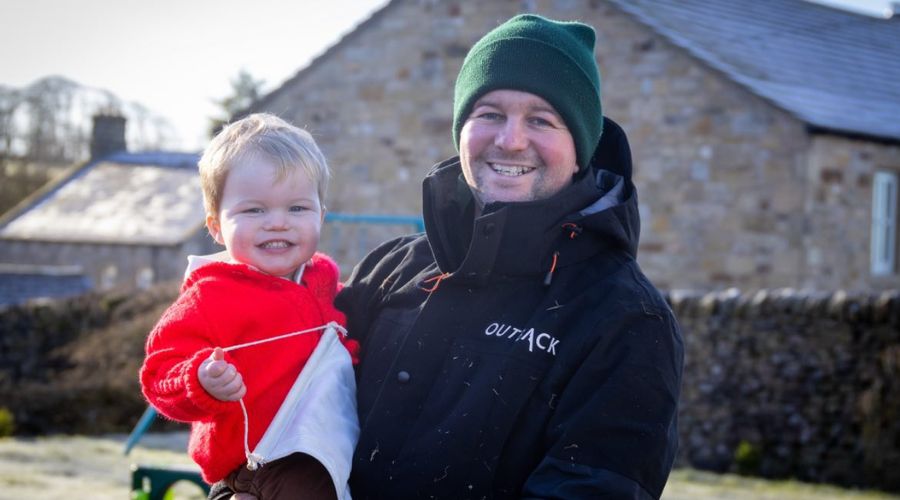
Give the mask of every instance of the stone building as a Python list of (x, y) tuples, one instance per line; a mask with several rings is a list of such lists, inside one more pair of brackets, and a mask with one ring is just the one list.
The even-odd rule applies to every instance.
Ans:
[(214, 243), (205, 231), (202, 198), (197, 170), (198, 155), (194, 153), (160, 152), (129, 153), (125, 147), (125, 120), (117, 116), (99, 116), (95, 118), (90, 161), (73, 167), (2, 216), (0, 225), (0, 305), (16, 303), (35, 297), (59, 297), (78, 294), (90, 289), (145, 287), (160, 281), (179, 279), (183, 275), (187, 253), (201, 254), (216, 251)]
[(726, 289), (778, 288), (872, 290), (900, 287), (897, 241), (897, 192), (900, 152), (900, 19), (875, 19), (799, 0), (758, 0), (751, 2), (723, 2), (716, 0), (500, 0), (486, 3), (455, 0), (393, 0), (246, 112), (269, 111), (309, 129), (321, 144), (335, 172), (328, 209), (341, 212), (419, 213), (421, 180), (434, 163), (454, 154), (450, 132), (453, 81), (469, 47), (487, 31), (518, 12), (533, 12), (559, 19), (577, 19), (595, 26), (598, 35), (596, 54), (602, 74), (604, 112), (623, 126), (631, 140), (644, 225), (638, 261), (662, 288)]

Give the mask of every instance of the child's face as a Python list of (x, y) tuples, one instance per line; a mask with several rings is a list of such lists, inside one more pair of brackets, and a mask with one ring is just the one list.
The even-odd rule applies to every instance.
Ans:
[(234, 261), (252, 266), (265, 273), (290, 279), (299, 266), (309, 260), (316, 250), (324, 215), (317, 192), (317, 187), (303, 171), (293, 170), (281, 180), (276, 180), (276, 167), (266, 158), (252, 158), (239, 164), (228, 174), (223, 191), (218, 214), (214, 216), (208, 215), (206, 223), (210, 233), (217, 242), (224, 245), (230, 257)]

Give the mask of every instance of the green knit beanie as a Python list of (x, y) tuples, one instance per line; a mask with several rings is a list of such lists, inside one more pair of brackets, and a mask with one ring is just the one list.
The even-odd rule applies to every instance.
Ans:
[(458, 151), (461, 130), (475, 103), (480, 97), (494, 90), (505, 89), (524, 91), (541, 97), (554, 107), (564, 121), (574, 140), (578, 164), (584, 172), (601, 137), (603, 120), (600, 98), (600, 75), (594, 56), (595, 32), (590, 26), (576, 22), (559, 22), (536, 15), (522, 14), (512, 18), (488, 33), (472, 47), (464, 61), (456, 82), (454, 100), (453, 131), (454, 143)]

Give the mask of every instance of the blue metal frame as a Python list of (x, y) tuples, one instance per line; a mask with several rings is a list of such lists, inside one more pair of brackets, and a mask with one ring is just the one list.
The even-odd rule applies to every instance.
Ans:
[(418, 216), (387, 215), (335, 213), (326, 212), (325, 222), (341, 222), (382, 225), (413, 225), (419, 233), (425, 231), (423, 218)]
[(132, 449), (137, 443), (150, 426), (155, 419), (157, 412), (152, 406), (148, 406), (130, 434), (125, 444), (124, 454), (128, 455)]

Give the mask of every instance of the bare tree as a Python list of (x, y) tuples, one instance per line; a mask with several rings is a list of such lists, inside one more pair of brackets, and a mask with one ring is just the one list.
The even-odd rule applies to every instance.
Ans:
[(25, 133), (26, 149), (25, 156), (33, 160), (40, 161), (59, 162), (71, 159), (66, 157), (67, 142), (68, 138), (64, 136), (64, 124), (70, 115), (74, 92), (78, 90), (78, 84), (61, 77), (50, 77), (39, 80), (24, 90), (24, 111), (26, 115), (27, 127)]
[(166, 119), (156, 115), (145, 107), (139, 104), (132, 103), (125, 106), (123, 114), (127, 116), (130, 130), (128, 142), (136, 148), (141, 149), (162, 149), (168, 144), (175, 142), (175, 135), (174, 128)]
[(0, 167), (3, 167), (13, 155), (14, 130), (13, 123), (13, 118), (14, 114), (21, 102), (21, 96), (17, 89), (5, 86), (0, 86)]
[(159, 149), (175, 142), (173, 128), (168, 121), (139, 104), (125, 102), (107, 90), (87, 87), (61, 76), (52, 76), (41, 79), (22, 89), (0, 87), (0, 154), (3, 158), (20, 157), (29, 161), (60, 163), (70, 163), (86, 159), (88, 155), (91, 129), (91, 117), (97, 113), (120, 114), (128, 120), (131, 131), (127, 140), (132, 148), (141, 149), (152, 148)]

